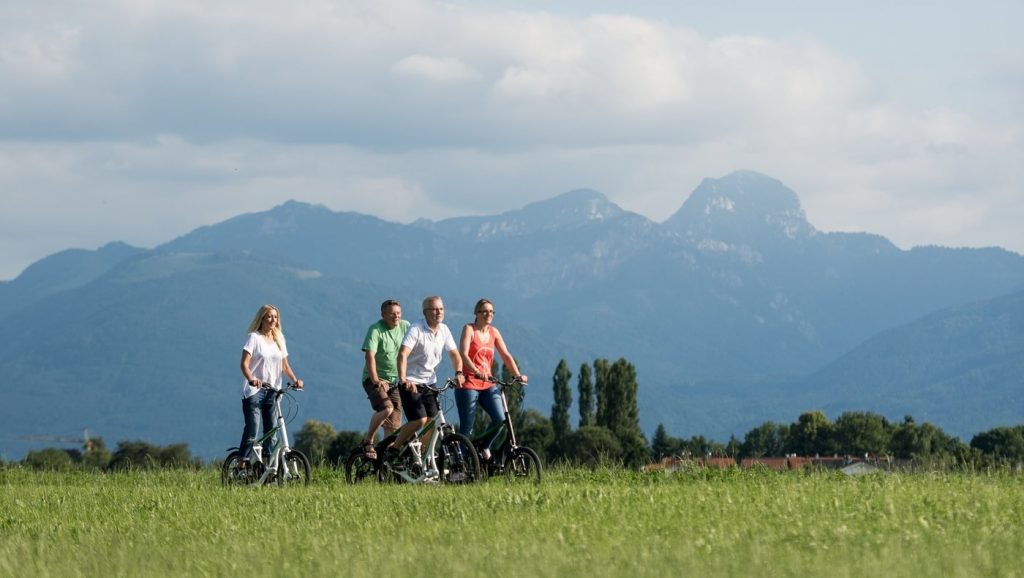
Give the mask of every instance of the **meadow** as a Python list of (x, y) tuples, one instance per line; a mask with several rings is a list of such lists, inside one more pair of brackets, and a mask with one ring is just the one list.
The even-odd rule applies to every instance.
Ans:
[(215, 470), (170, 470), (117, 473), (46, 473), (15, 468), (0, 470), (0, 576), (226, 576), (230, 575), (343, 576), (830, 576), (1024, 576), (1024, 477), (1005, 473), (879, 474), (851, 478), (838, 473), (785, 473), (751, 470), (640, 473), (614, 469), (552, 469), (541, 485), (510, 485), (498, 480), (467, 487), (346, 485), (340, 472), (319, 468), (310, 487), (223, 488)]

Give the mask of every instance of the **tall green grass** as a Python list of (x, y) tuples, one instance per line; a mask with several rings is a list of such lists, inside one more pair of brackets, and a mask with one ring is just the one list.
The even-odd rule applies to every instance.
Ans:
[(850, 478), (837, 474), (783, 473), (739, 470), (645, 474), (615, 470), (553, 470), (541, 486), (509, 486), (499, 480), (468, 487), (349, 485), (332, 470), (316, 470), (312, 486), (296, 488), (222, 488), (216, 471), (160, 471), (113, 474), (41, 473), (13, 469), (0, 472), (0, 576), (158, 576), (295, 575), (318, 576), (815, 576), (1024, 576), (1024, 477), (1005, 474), (892, 474)]

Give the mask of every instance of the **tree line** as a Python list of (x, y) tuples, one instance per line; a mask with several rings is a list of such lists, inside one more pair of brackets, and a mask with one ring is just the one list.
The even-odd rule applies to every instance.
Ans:
[(659, 424), (649, 445), (640, 428), (635, 367), (623, 358), (612, 363), (605, 359), (596, 359), (592, 365), (585, 363), (580, 366), (577, 380), (579, 425), (575, 431), (571, 429), (572, 377), (565, 359), (560, 361), (552, 378), (554, 399), (550, 419), (551, 438), (534, 436), (539, 445), (533, 446), (546, 458), (587, 465), (605, 462), (619, 462), (630, 467), (668, 457), (728, 457), (739, 461), (745, 458), (780, 457), (791, 455), (807, 457), (846, 456), (883, 456), (899, 460), (911, 460), (924, 466), (945, 467), (955, 466), (982, 467), (1024, 464), (1024, 426), (998, 427), (978, 434), (966, 443), (928, 422), (918, 423), (908, 414), (899, 422), (891, 422), (880, 414), (863, 411), (845, 411), (833, 422), (820, 410), (806, 411), (791, 424), (780, 424), (768, 421), (748, 431), (741, 440), (733, 436), (723, 443), (698, 435), (686, 439), (670, 436), (663, 424)]
[[(969, 444), (945, 434), (944, 430), (929, 422), (917, 423), (909, 414), (900, 422), (892, 422), (880, 414), (860, 411), (845, 412), (832, 422), (819, 410), (804, 412), (792, 423), (765, 422), (747, 432), (741, 440), (734, 437), (723, 443), (699, 435), (686, 439), (671, 437), (664, 424), (659, 423), (649, 444), (640, 427), (636, 368), (628, 361), (599, 359), (581, 365), (575, 381), (578, 416), (572, 416), (573, 392), (572, 374), (566, 361), (561, 359), (552, 376), (554, 403), (548, 416), (534, 409), (522, 409), (523, 388), (536, 386), (533, 379), (528, 386), (518, 385), (508, 392), (509, 407), (519, 444), (535, 450), (546, 461), (588, 466), (616, 464), (634, 467), (667, 457), (726, 457), (736, 459), (787, 456), (885, 456), (902, 460), (913, 460), (925, 466), (961, 466), (983, 467), (1024, 462), (1024, 425), (993, 428), (974, 437)], [(309, 420), (296, 437), (296, 445), (315, 462), (340, 463), (359, 442), (359, 431), (337, 431), (328, 423)], [(485, 430), (490, 417), (478, 408), (476, 430)], [(506, 381), (511, 378), (506, 368), (493, 368)]]
[[(909, 414), (900, 422), (891, 422), (881, 415), (863, 411), (846, 411), (832, 421), (820, 410), (806, 411), (790, 424), (767, 421), (747, 432), (742, 440), (733, 436), (723, 443), (699, 435), (684, 439), (671, 436), (660, 423), (649, 443), (641, 429), (637, 399), (639, 388), (635, 367), (623, 357), (613, 362), (604, 358), (581, 364), (575, 381), (578, 413), (573, 428), (573, 375), (566, 360), (560, 360), (552, 376), (554, 402), (548, 417), (536, 410), (523, 408), (524, 387), (537, 387), (518, 385), (507, 392), (509, 407), (519, 443), (535, 450), (545, 462), (587, 466), (620, 465), (632, 468), (668, 457), (726, 457), (735, 459), (790, 456), (886, 456), (902, 460), (913, 460), (923, 465), (984, 467), (1024, 463), (1024, 426), (998, 427), (975, 435), (968, 444), (928, 422), (918, 423)], [(46, 449), (29, 452), (21, 464), (38, 469), (82, 469), (107, 470), (171, 467), (202, 468), (202, 460), (192, 456), (186, 444), (180, 443), (162, 447), (136, 440), (119, 442), (114, 452), (107, 449), (101, 438), (93, 438), (83, 450)], [(307, 421), (295, 436), (295, 447), (303, 451), (315, 465), (340, 465), (361, 440), (362, 432), (346, 430), (336, 431), (331, 424), (313, 419)], [(489, 416), (478, 407), (476, 431), (485, 431), (489, 425)], [(512, 379), (506, 368), (496, 366), (492, 369), (506, 381)]]
[(77, 469), (93, 471), (118, 471), (143, 469), (176, 468), (198, 469), (205, 465), (202, 459), (194, 457), (185, 442), (161, 446), (138, 440), (120, 441), (114, 451), (108, 449), (102, 437), (89, 438), (81, 449), (65, 449), (49, 447), (38, 450), (29, 451), (21, 464), (32, 469), (62, 471)]

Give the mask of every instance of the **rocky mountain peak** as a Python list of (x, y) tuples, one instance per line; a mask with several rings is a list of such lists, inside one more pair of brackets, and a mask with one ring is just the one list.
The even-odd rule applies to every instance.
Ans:
[(814, 235), (816, 231), (807, 221), (796, 193), (777, 180), (754, 171), (737, 171), (718, 179), (704, 179), (678, 211), (665, 221), (665, 225), (700, 241), (711, 241), (728, 243), (751, 244), (767, 240), (801, 239)]

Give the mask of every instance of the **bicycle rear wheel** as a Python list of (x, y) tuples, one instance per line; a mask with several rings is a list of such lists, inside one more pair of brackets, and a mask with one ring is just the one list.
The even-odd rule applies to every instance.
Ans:
[(277, 473), (277, 481), (278, 485), (308, 485), (311, 477), (311, 466), (307, 457), (300, 450), (292, 449), (283, 455), (283, 468), (279, 467)]
[(457, 433), (453, 433), (445, 436), (441, 441), (438, 459), (438, 466), (441, 483), (455, 483), (459, 484), (472, 483), (478, 480), (480, 476), (480, 468), (478, 455), (471, 441), (464, 435)]
[(365, 452), (359, 451), (350, 455), (345, 464), (345, 471), (346, 481), (350, 484), (356, 484), (373, 481), (377, 481), (379, 477), (376, 461), (368, 457)]
[(250, 463), (248, 468), (240, 468), (241, 458), (240, 453), (236, 450), (229, 453), (222, 464), (221, 471), (221, 476), (222, 484), (226, 486), (243, 486), (257, 484), (263, 473), (263, 465), (259, 462), (254, 462)]
[(506, 482), (511, 483), (517, 483), (532, 482), (536, 484), (541, 484), (542, 466), (538, 456), (532, 449), (525, 447), (519, 447), (514, 449), (508, 459), (505, 469)]

